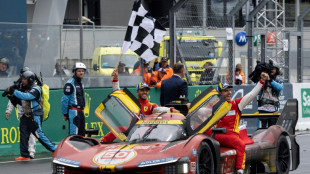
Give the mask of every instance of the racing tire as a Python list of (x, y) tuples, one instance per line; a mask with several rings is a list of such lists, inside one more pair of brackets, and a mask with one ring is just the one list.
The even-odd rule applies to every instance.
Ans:
[(277, 149), (276, 164), (277, 174), (288, 174), (290, 169), (290, 151), (288, 142), (285, 136), (281, 135), (279, 138), (277, 145)]
[(212, 151), (210, 147), (206, 142), (202, 142), (199, 147), (198, 151), (197, 156), (196, 166), (197, 174), (214, 174), (214, 165), (215, 167), (213, 155)]

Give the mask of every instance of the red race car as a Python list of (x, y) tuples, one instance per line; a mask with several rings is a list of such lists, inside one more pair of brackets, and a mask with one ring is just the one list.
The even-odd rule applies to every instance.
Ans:
[[(236, 151), (230, 148), (221, 147), (219, 143), (213, 138), (214, 134), (227, 132), (221, 128), (213, 128), (216, 123), (230, 110), (231, 105), (222, 99), (214, 89), (210, 87), (197, 97), (193, 101), (186, 117), (178, 113), (157, 113), (141, 118), (139, 114), (140, 110), (139, 101), (126, 89), (113, 92), (98, 106), (95, 112), (98, 117), (113, 133), (120, 141), (104, 144), (96, 139), (79, 136), (75, 135), (69, 136), (60, 142), (57, 149), (53, 154), (53, 173), (59, 174), (100, 173), (159, 173), (176, 174), (180, 173), (215, 174), (234, 174)], [(298, 116), (297, 111), (297, 101), (292, 99), (288, 101), (279, 119), (277, 124), (267, 129), (258, 129), (249, 139), (247, 135), (243, 134), (245, 140), (253, 143), (246, 146), (246, 168), (245, 173), (275, 173), (284, 174), (296, 169), (299, 164), (299, 146), (295, 141), (294, 131)], [(208, 137), (204, 132), (212, 129), (213, 135)]]

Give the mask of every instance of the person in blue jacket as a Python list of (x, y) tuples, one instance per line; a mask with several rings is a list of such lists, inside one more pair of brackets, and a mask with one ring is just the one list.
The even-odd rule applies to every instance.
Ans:
[(61, 106), (65, 121), (69, 120), (69, 135), (78, 135), (85, 136), (85, 120), (84, 113), (83, 111), (85, 106), (84, 91), (84, 86), (82, 82), (86, 68), (85, 64), (80, 62), (76, 62), (74, 66), (72, 72), (74, 73), (73, 77), (69, 79), (66, 83), (64, 87), (64, 92), (61, 101)]
[[(279, 77), (280, 73), (280, 68), (278, 63), (273, 61), (270, 61), (271, 66), (272, 66), (270, 74), (270, 79), (268, 79), (266, 84), (264, 88), (260, 91), (258, 98), (258, 111), (261, 113), (273, 113), (278, 111), (280, 106), (279, 98), (280, 94), (280, 93), (283, 89), (283, 79)], [(275, 125), (277, 121), (277, 118), (260, 118), (262, 126), (262, 128), (267, 128), (271, 126), (271, 125)]]
[(28, 142), (30, 134), (31, 133), (36, 136), (41, 144), (47, 149), (53, 152), (56, 150), (57, 146), (53, 143), (49, 139), (42, 131), (42, 123), (43, 111), (41, 99), (42, 94), (41, 87), (36, 84), (36, 77), (34, 73), (30, 71), (25, 71), (22, 75), (22, 84), (25, 91), (23, 92), (16, 89), (12, 86), (8, 89), (10, 96), (12, 94), (21, 100), (21, 104), (24, 112), (22, 117), (20, 119), (20, 149), (21, 157), (15, 158), (16, 161), (30, 160), (30, 155), (28, 149)]

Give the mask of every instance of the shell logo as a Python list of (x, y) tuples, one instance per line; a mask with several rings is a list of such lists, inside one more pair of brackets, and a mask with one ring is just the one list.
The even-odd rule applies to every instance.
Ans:
[(131, 160), (136, 157), (137, 154), (135, 150), (131, 149), (121, 149), (123, 150), (115, 149), (111, 149), (101, 152), (94, 156), (93, 161), (95, 163), (98, 165), (118, 165)]

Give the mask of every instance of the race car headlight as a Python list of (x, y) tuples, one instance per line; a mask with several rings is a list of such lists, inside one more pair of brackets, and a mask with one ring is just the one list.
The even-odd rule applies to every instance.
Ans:
[(188, 164), (189, 160), (189, 157), (185, 156), (186, 157), (183, 157), (179, 160), (177, 164), (178, 164), (178, 173), (188, 173), (189, 169), (189, 162)]
[(51, 173), (56, 174), (64, 174), (65, 172), (65, 166), (53, 163), (53, 172)]
[(179, 164), (178, 167), (178, 172), (181, 173), (188, 173), (188, 163), (182, 163), (184, 164)]

